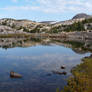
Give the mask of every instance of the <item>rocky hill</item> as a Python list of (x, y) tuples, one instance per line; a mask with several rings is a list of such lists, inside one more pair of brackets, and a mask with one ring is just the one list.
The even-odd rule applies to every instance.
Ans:
[(84, 13), (81, 13), (76, 15), (72, 18), (75, 19), (77, 19), (86, 18), (86, 19), (91, 17), (91, 16)]
[(92, 16), (82, 13), (75, 15), (72, 19), (65, 21), (61, 21), (56, 23), (52, 25), (51, 32), (58, 33), (59, 32), (63, 32), (61, 31), (65, 32), (69, 32), (80, 31), (86, 31), (90, 30), (91, 32), (92, 28)]
[[(1, 27), (0, 28), (1, 32), (2, 30), (2, 34), (5, 33), (5, 31), (8, 31), (11, 27), (12, 31), (9, 33), (13, 33), (16, 29), (16, 32), (20, 32), (21, 33), (25, 32), (30, 33), (31, 32), (35, 33), (35, 30), (39, 30), (40, 31), (39, 29), (43, 29), (41, 28), (45, 29), (49, 28), (47, 26), (47, 24), (41, 23), (40, 23), (28, 20), (18, 20), (7, 18), (3, 18), (5, 19), (0, 19), (0, 26), (3, 26)], [(46, 28), (44, 28), (44, 27), (45, 27)], [(6, 29), (7, 29), (8, 30), (6, 30)], [(7, 33), (8, 32), (6, 32), (6, 33)]]
[(85, 14), (81, 13), (82, 14), (77, 14), (77, 15), (73, 17), (73, 19), (65, 21), (55, 22), (56, 21), (51, 21), (37, 22), (29, 20), (17, 20), (8, 18), (0, 19), (0, 34), (6, 34), (10, 33), (8, 34), (12, 33), (10, 34), (15, 33), (56, 33), (64, 31), (83, 31), (85, 28), (87, 31), (88, 27), (91, 31), (92, 27), (92, 19), (90, 15)]
[(80, 22), (84, 20), (92, 17), (92, 16), (88, 15), (84, 13), (80, 13), (76, 15), (75, 15), (72, 19), (64, 21), (62, 21), (54, 23), (56, 25), (70, 25), (76, 22)]

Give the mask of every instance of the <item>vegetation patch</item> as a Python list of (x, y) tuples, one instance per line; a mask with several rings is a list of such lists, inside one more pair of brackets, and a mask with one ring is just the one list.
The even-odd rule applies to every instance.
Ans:
[(82, 47), (83, 49), (84, 43), (73, 41), (63, 41), (63, 43), (71, 44), (73, 46), (71, 47), (77, 48)]
[(89, 57), (83, 59), (83, 61), (80, 65), (76, 65), (78, 66), (72, 69), (73, 78), (72, 76), (68, 81), (67, 87), (66, 85), (63, 91), (60, 92), (92, 92), (92, 55), (91, 57), (87, 58)]

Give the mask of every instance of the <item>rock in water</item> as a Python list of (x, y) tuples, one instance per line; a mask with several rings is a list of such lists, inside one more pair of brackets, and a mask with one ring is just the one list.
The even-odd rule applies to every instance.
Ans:
[(64, 71), (64, 72), (61, 73), (64, 75), (66, 75), (68, 73)]
[(62, 75), (66, 75), (68, 73), (64, 71), (63, 72), (55, 71), (51, 71), (55, 74)]
[(60, 67), (62, 68), (60, 69), (65, 69), (65, 65), (64, 65)]
[(10, 77), (13, 78), (22, 78), (22, 75), (19, 74), (12, 71), (10, 73)]

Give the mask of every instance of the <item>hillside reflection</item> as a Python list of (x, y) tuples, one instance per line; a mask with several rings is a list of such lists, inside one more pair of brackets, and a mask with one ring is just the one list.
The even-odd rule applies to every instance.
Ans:
[(72, 50), (76, 52), (77, 53), (83, 54), (87, 52), (92, 51), (92, 41), (90, 40), (83, 41), (81, 40), (77, 40), (79, 41), (75, 40), (77, 41), (66, 39), (50, 39), (46, 38), (48, 39), (33, 38), (29, 39), (23, 38), (0, 38), (0, 47), (4, 49), (12, 48), (17, 47), (23, 47), (24, 48), (34, 46), (40, 45), (44, 45), (48, 46), (51, 45), (60, 45), (65, 47), (72, 48)]

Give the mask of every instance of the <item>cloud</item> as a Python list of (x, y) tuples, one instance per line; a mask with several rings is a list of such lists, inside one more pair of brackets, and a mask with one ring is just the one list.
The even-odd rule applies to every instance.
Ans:
[[(84, 0), (56, 0), (58, 1), (54, 0), (35, 0), (34, 3), (35, 1), (35, 6), (31, 4), (30, 3), (31, 0), (25, 0), (23, 1), (27, 2), (26, 1), (28, 2), (28, 4), (24, 6), (20, 5), (22, 6), (10, 6), (2, 8), (0, 9), (7, 10), (25, 10), (23, 11), (28, 10), (28, 11), (33, 10), (38, 11), (46, 13), (67, 13), (72, 12), (76, 13), (81, 12), (91, 12), (92, 10), (92, 4), (91, 6), (92, 2), (91, 0), (86, 0), (88, 1)], [(18, 0), (11, 0), (14, 2), (18, 2)]]
[(36, 7), (32, 6), (10, 6), (8, 7), (0, 8), (2, 10), (12, 11), (17, 10), (38, 10), (40, 8), (38, 7), (34, 6)]
[(75, 11), (82, 12), (88, 11), (91, 12), (92, 10), (92, 4), (91, 6), (92, 1), (90, 0), (84, 1), (86, 0), (82, 1), (84, 0), (56, 0), (58, 1), (54, 0), (37, 0), (38, 2), (38, 4), (39, 2), (42, 8), (43, 6), (42, 10), (43, 8), (45, 12), (51, 12), (51, 11), (55, 13), (58, 12), (62, 12), (60, 13), (64, 12), (68, 12), (70, 11), (77, 12)]

